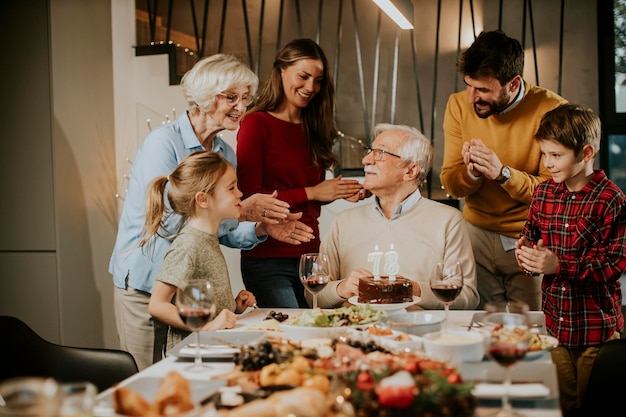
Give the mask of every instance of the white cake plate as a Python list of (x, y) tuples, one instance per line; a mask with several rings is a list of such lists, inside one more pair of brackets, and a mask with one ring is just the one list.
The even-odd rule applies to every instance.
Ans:
[(373, 308), (377, 310), (386, 311), (396, 311), (405, 309), (410, 306), (419, 302), (421, 298), (417, 296), (413, 296), (413, 301), (409, 302), (402, 303), (386, 304), (378, 304), (362, 303), (358, 302), (358, 296), (354, 296), (349, 298), (348, 300), (351, 304), (361, 306), (369, 305)]

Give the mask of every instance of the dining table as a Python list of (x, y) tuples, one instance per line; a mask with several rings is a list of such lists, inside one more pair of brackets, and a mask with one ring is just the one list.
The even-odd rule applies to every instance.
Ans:
[[(114, 386), (98, 394), (94, 413), (94, 417), (110, 417), (117, 416), (113, 410), (112, 393), (119, 386), (126, 386), (149, 399), (150, 395), (154, 395), (160, 381), (171, 371), (177, 371), (190, 381), (194, 401), (205, 403), (208, 398), (226, 382), (214, 377), (228, 373), (236, 367), (232, 358), (204, 359), (204, 363), (211, 367), (204, 372), (193, 372), (186, 370), (193, 361), (193, 357), (170, 354), (161, 360)], [(516, 411), (527, 417), (562, 417), (559, 405), (556, 370), (548, 351), (538, 357), (520, 361), (513, 367), (512, 374), (513, 385), (525, 383), (540, 384), (548, 390), (550, 394), (537, 397), (512, 397), (511, 402)], [(479, 396), (474, 417), (482, 417), (490, 415), (502, 405), (501, 399), (496, 392), (499, 387), (497, 383), (504, 380), (504, 368), (486, 358), (478, 362), (466, 362), (455, 365), (463, 379), (493, 385), (494, 389), (493, 395)], [(280, 312), (292, 317), (306, 310), (302, 309), (269, 308), (251, 308), (240, 314), (235, 328), (213, 332), (225, 336), (232, 332), (258, 331), (258, 326), (268, 315), (271, 311)], [(450, 310), (447, 328), (468, 331), (477, 331), (472, 325), (477, 310)], [(192, 334), (182, 342), (191, 343), (195, 341)], [(434, 314), (444, 314), (439, 310), (428, 310)]]

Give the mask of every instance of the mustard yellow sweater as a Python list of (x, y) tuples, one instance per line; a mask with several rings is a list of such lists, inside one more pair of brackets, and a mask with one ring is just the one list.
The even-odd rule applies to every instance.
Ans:
[[(512, 237), (518, 237), (525, 223), (531, 196), (536, 186), (551, 176), (542, 163), (540, 148), (534, 137), (542, 116), (548, 111), (565, 102), (563, 98), (548, 90), (525, 83), (525, 95), (519, 104), (513, 109), (503, 114), (493, 115), (485, 119), (480, 118), (474, 113), (473, 105), (468, 102), (468, 92), (464, 91), (451, 95), (448, 101), (443, 123), (445, 138), (443, 163), (440, 177), (442, 185), (448, 193), (457, 198), (466, 198), (463, 210), (466, 220), (475, 226)], [(494, 181), (481, 178), (475, 181), (468, 173), (461, 154), (462, 144), (473, 138), (481, 139), (485, 145), (496, 153), (503, 164), (511, 168), (511, 178), (506, 184), (500, 185)]]

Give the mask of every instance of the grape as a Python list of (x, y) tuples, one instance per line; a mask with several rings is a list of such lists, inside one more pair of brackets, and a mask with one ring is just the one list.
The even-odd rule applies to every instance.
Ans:
[(288, 319), (289, 315), (284, 313), (271, 310), (265, 318), (266, 320), (269, 319), (274, 319), (280, 322), (282, 322)]

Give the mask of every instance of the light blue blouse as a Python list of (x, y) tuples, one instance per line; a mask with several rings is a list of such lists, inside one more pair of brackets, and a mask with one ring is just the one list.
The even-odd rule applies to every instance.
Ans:
[[(109, 266), (109, 271), (113, 276), (114, 285), (120, 288), (130, 287), (150, 293), (166, 252), (170, 248), (171, 241), (160, 237), (154, 237), (143, 249), (137, 247), (145, 222), (145, 195), (152, 180), (158, 176), (169, 175), (186, 156), (196, 151), (204, 149), (195, 134), (186, 111), (177, 120), (153, 130), (141, 144), (133, 160), (129, 182), (120, 220), (117, 238)], [(257, 238), (254, 222), (239, 222), (233, 218), (221, 223), (218, 232), (220, 243), (233, 248), (248, 250), (267, 238)], [(236, 166), (236, 156), (234, 151), (222, 138), (214, 137), (212, 150), (221, 154), (234, 166)], [(166, 227), (171, 231), (177, 230), (176, 225), (181, 220), (180, 216), (173, 214), (167, 218)]]

